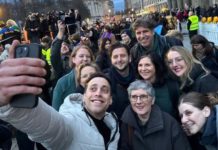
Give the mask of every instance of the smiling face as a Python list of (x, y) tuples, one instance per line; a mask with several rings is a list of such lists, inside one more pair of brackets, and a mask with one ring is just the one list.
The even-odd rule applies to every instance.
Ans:
[(129, 57), (127, 51), (124, 47), (120, 47), (122, 48), (117, 48), (113, 50), (111, 57), (111, 62), (114, 67), (119, 71), (123, 71), (127, 69), (128, 67), (129, 61)]
[(72, 58), (72, 60), (76, 67), (80, 65), (80, 64), (84, 64), (92, 62), (91, 61), (91, 55), (88, 50), (84, 48), (80, 48), (77, 52), (75, 56), (75, 57)]
[(135, 31), (136, 38), (139, 43), (144, 47), (150, 47), (152, 43), (154, 32), (151, 30), (147, 28), (142, 27), (138, 27)]
[(176, 51), (169, 51), (167, 55), (167, 62), (170, 69), (176, 76), (181, 77), (185, 74), (188, 69), (188, 68), (185, 61), (184, 60), (180, 54)]
[(138, 64), (138, 72), (141, 77), (145, 80), (149, 81), (150, 83), (154, 83), (155, 79), (155, 75), (156, 71), (155, 72), (155, 67), (150, 58), (149, 57), (145, 57), (141, 59), (140, 60)]
[(107, 80), (101, 77), (96, 77), (92, 79), (87, 83), (87, 87), (86, 90), (84, 94), (84, 99), (85, 107), (90, 114), (97, 119), (102, 119), (107, 109), (112, 102), (111, 92), (110, 90), (110, 86)]
[(90, 66), (85, 66), (87, 67), (82, 68), (80, 78), (80, 86), (81, 84), (84, 88), (85, 86), (85, 84), (87, 80), (92, 74), (96, 73), (96, 69), (94, 67)]
[(189, 135), (192, 135), (197, 133), (201, 130), (205, 123), (207, 118), (210, 114), (210, 109), (207, 107), (206, 106), (201, 110), (193, 106), (189, 103), (181, 103), (179, 106), (179, 111), (181, 118), (182, 125), (186, 132), (188, 132)]
[(136, 89), (138, 90), (134, 90), (131, 92), (130, 99), (131, 104), (133, 111), (139, 116), (137, 117), (147, 119), (149, 118), (152, 106), (154, 103), (154, 98), (153, 98), (150, 96), (148, 94), (145, 90), (141, 89)]

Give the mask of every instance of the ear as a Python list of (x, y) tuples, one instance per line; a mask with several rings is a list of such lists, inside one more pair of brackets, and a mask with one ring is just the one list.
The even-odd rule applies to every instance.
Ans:
[(71, 60), (74, 64), (75, 62), (75, 57), (72, 57)]
[(211, 109), (207, 106), (205, 106), (202, 111), (203, 111), (203, 115), (206, 117), (210, 117), (209, 116), (211, 112)]
[(109, 105), (111, 105), (113, 101), (112, 99), (112, 95), (110, 98)]
[(152, 106), (155, 102), (155, 97), (153, 97), (152, 100)]
[(128, 58), (129, 56), (129, 63), (131, 63), (131, 56), (129, 54)]

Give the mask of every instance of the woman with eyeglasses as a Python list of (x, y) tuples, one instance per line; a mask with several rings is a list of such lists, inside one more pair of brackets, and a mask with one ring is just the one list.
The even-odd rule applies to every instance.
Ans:
[[(192, 91), (197, 92), (205, 94), (210, 92), (214, 92), (218, 91), (218, 79), (217, 79), (212, 75), (210, 73), (203, 65), (201, 62), (194, 58), (191, 54), (186, 48), (179, 46), (173, 46), (175, 47), (171, 47), (166, 55), (166, 62), (169, 69), (175, 76), (177, 76), (180, 82), (180, 89), (183, 93), (194, 92)], [(199, 144), (198, 139), (195, 135), (189, 138), (189, 140), (193, 150), (205, 150), (205, 148)]]
[(155, 104), (159, 106), (162, 110), (168, 113), (174, 117), (178, 119), (179, 119), (177, 107), (180, 94), (180, 91), (178, 81), (175, 80), (171, 78), (163, 65), (160, 60), (160, 58), (157, 54), (153, 52), (149, 52), (141, 57), (138, 61), (137, 66), (137, 71), (138, 79), (144, 80), (150, 82), (152, 85), (155, 91)]
[(173, 46), (175, 47), (171, 47), (166, 55), (166, 63), (169, 69), (173, 74), (179, 78), (181, 84), (180, 85), (180, 89), (181, 89), (183, 93), (185, 93), (193, 91), (197, 92), (202, 93), (214, 92), (218, 90), (218, 79), (217, 79), (212, 75), (210, 73), (203, 65), (201, 62), (194, 58), (191, 54), (186, 48), (179, 46)]
[(155, 92), (151, 84), (147, 81), (142, 80), (138, 80), (131, 83), (127, 89), (130, 101), (130, 105), (126, 108), (122, 116), (121, 121), (122, 119), (121, 129), (120, 146), (119, 150), (162, 150), (191, 150), (186, 136), (184, 132), (177, 121), (167, 113), (163, 112), (158, 106), (154, 104), (155, 102)]

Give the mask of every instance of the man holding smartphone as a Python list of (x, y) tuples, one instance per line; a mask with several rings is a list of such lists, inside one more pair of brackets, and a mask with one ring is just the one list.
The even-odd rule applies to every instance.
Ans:
[[(24, 58), (12, 59), (14, 58), (3, 61), (0, 65), (0, 118), (8, 122), (9, 122), (17, 128), (27, 133), (30, 138), (35, 141), (43, 144), (48, 149), (55, 149), (60, 150), (74, 149), (78, 150), (82, 149), (97, 150), (102, 150), (107, 149), (112, 150), (116, 150), (118, 145), (119, 135), (118, 123), (114, 115), (106, 112), (107, 108), (112, 104), (110, 81), (103, 74), (94, 74), (87, 82), (84, 95), (73, 94), (67, 97), (64, 103), (61, 107), (59, 113), (39, 99), (38, 106), (32, 109), (13, 108), (9, 104), (13, 96), (19, 94), (24, 94), (28, 93), (37, 95), (42, 92), (41, 86), (46, 83), (43, 77), (46, 73), (45, 69), (43, 68), (45, 64), (42, 60), (34, 58)], [(13, 48), (18, 44), (14, 42), (9, 52), (13, 52)]]

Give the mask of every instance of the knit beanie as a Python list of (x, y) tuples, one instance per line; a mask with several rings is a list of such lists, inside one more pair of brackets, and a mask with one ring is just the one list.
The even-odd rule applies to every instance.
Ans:
[(121, 31), (121, 36), (123, 34), (127, 34), (130, 38), (131, 40), (132, 38), (132, 34), (130, 30), (129, 29), (125, 29)]

